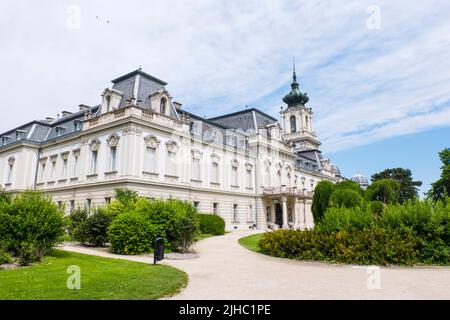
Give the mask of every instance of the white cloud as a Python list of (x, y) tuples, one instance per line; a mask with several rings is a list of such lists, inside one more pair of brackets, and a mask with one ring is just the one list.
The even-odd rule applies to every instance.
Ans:
[[(110, 80), (142, 65), (144, 71), (168, 81), (171, 94), (191, 111), (210, 116), (228, 112), (246, 104), (258, 107), (276, 116), (283, 96), (289, 89), (292, 55), (296, 56), (301, 89), (308, 92), (311, 106), (315, 112), (315, 127), (326, 151), (335, 151), (403, 134), (449, 125), (450, 59), (450, 23), (446, 14), (450, 8), (448, 1), (430, 1), (412, 6), (409, 1), (377, 1), (381, 11), (381, 30), (370, 30), (366, 28), (367, 8), (373, 1), (348, 1), (344, 4), (332, 1), (118, 1), (28, 1), (5, 2), (0, 13), (0, 61), (2, 73), (0, 85), (5, 91), (2, 109), (8, 108), (8, 119), (2, 119), (0, 132), (33, 119), (56, 114), (64, 109), (75, 109), (79, 103), (98, 104), (101, 90), (110, 84)], [(81, 8), (81, 30), (71, 30), (66, 27), (67, 7), (76, 4)]]

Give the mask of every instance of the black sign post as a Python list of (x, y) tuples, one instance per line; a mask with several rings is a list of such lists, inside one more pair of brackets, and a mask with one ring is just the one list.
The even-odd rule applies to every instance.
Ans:
[(157, 238), (155, 239), (154, 250), (154, 264), (155, 264), (158, 262), (156, 261), (160, 261), (164, 259), (164, 239), (162, 238)]

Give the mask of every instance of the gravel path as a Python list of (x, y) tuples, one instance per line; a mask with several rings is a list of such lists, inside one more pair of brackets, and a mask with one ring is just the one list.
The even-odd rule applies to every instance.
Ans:
[[(208, 238), (197, 243), (195, 248), (200, 257), (196, 259), (184, 260), (164, 260), (164, 263), (181, 269), (189, 274), (189, 283), (185, 290), (170, 299), (231, 299), (235, 300), (244, 299), (450, 299), (450, 267), (391, 267), (379, 269), (379, 279), (376, 273), (377, 269), (350, 265), (331, 265), (319, 263), (310, 263), (270, 257), (249, 251), (238, 244), (238, 239), (251, 233), (249, 232), (233, 232), (223, 236)], [(85, 253), (107, 256), (115, 256), (108, 253), (96, 252), (90, 249), (71, 247), (63, 249)], [(152, 263), (152, 259), (144, 256), (132, 257), (120, 256), (125, 259)]]

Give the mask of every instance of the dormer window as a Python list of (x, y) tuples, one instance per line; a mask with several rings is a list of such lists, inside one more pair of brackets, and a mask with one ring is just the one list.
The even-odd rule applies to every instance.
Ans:
[(22, 140), (26, 137), (26, 133), (28, 132), (21, 130), (17, 130), (16, 133), (16, 141), (18, 141)]
[(79, 120), (74, 120), (73, 123), (75, 132), (76, 131), (77, 131), (81, 130), (81, 126), (82, 122)]
[(110, 110), (111, 98), (112, 97), (108, 95), (108, 97), (107, 95), (105, 99), (106, 105), (106, 111), (109, 112)]
[(166, 114), (166, 109), (167, 101), (165, 97), (162, 97), (160, 101), (160, 113), (162, 114)]
[(5, 146), (11, 138), (12, 137), (7, 136), (3, 136), (1, 140), (2, 146)]
[(65, 132), (65, 128), (60, 126), (58, 126), (55, 128), (56, 132), (56, 136), (59, 137)]

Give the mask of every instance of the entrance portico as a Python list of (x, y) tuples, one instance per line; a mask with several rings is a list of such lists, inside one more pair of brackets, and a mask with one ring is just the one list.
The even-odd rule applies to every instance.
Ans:
[(277, 188), (265, 188), (263, 191), (263, 201), (266, 207), (267, 213), (267, 227), (271, 229), (284, 228), (299, 229), (312, 228), (314, 224), (311, 210), (311, 206), (313, 193), (305, 190), (299, 190), (294, 187), (292, 188), (284, 186)]

